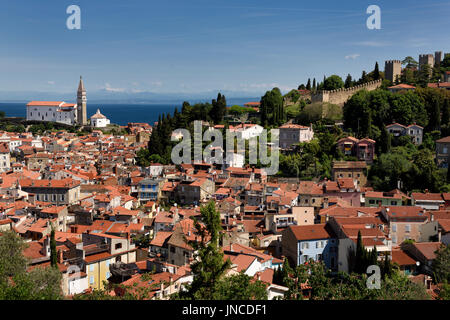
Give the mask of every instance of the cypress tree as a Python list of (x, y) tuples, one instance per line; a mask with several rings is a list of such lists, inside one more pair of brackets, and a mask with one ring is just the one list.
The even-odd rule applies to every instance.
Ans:
[(385, 254), (385, 257), (383, 265), (383, 270), (382, 275), (383, 273), (383, 279), (390, 276), (392, 272), (392, 266), (387, 254)]
[(345, 81), (344, 86), (345, 88), (349, 88), (352, 87), (353, 81), (352, 83), (352, 78), (350, 74), (348, 74)]
[[(221, 225), (220, 214), (215, 207), (213, 200), (201, 208), (202, 221), (204, 225), (203, 227), (196, 218), (193, 218), (195, 227), (196, 241), (186, 241), (195, 250), (194, 261), (191, 265), (193, 277), (193, 281), (188, 287), (186, 292), (180, 292), (180, 296), (185, 296), (192, 299), (197, 299), (208, 300), (212, 299), (217, 283), (228, 269), (231, 265), (231, 261), (228, 259), (224, 262), (224, 254), (219, 245), (221, 237)], [(205, 242), (209, 237), (209, 243)]]
[(52, 267), (56, 268), (58, 259), (57, 254), (56, 248), (55, 231), (53, 227), (52, 228), (50, 238), (50, 255), (51, 267)]
[(450, 98), (448, 98), (444, 100), (442, 113), (441, 124), (444, 125), (448, 125), (450, 120)]
[(383, 127), (381, 131), (381, 135), (379, 141), (380, 139), (379, 146), (379, 154), (383, 153), (387, 153), (390, 151), (391, 145), (391, 136), (388, 132), (385, 126), (383, 124)]
[(356, 248), (356, 253), (354, 263), (355, 263), (354, 270), (357, 273), (362, 273), (361, 270), (363, 270), (363, 265), (365, 261), (365, 252), (364, 247), (362, 243), (362, 239), (361, 232), (359, 229), (358, 234)]
[(316, 91), (317, 87), (316, 86), (316, 80), (317, 79), (313, 78), (313, 86), (312, 87), (313, 91)]
[(306, 87), (307, 90), (311, 90), (311, 81), (309, 77), (308, 80)]
[(446, 182), (449, 183), (450, 183), (450, 165), (447, 170), (446, 178)]
[(376, 245), (374, 245), (374, 249), (371, 252), (371, 265), (376, 265), (378, 260), (378, 254), (377, 250)]
[(378, 62), (376, 62), (374, 71), (373, 76), (374, 80), (378, 80), (380, 79), (380, 75)]

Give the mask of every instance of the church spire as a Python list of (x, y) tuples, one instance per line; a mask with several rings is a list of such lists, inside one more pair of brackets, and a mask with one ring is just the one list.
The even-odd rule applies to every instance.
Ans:
[(87, 106), (86, 108), (87, 101), (86, 96), (86, 92), (83, 81), (81, 76), (80, 75), (79, 88), (78, 86), (77, 99), (77, 120), (78, 124), (83, 125), (87, 125)]
[(84, 85), (81, 74), (80, 77), (80, 79), (79, 83), (78, 92), (84, 92), (86, 91)]

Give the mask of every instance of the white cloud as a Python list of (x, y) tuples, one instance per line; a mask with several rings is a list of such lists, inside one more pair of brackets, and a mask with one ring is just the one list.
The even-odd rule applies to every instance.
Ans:
[(353, 60), (359, 57), (361, 55), (359, 54), (352, 54), (345, 56), (345, 59), (351, 59)]
[(125, 92), (125, 89), (123, 88), (116, 88), (110, 87), (112, 86), (108, 83), (105, 83), (105, 87), (103, 89), (109, 92)]
[(48, 81), (46, 82), (50, 85), (54, 85), (55, 83), (55, 81)]

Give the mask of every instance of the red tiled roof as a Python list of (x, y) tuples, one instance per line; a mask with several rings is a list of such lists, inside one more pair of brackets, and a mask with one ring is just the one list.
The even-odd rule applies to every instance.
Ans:
[(59, 106), (63, 103), (65, 103), (62, 101), (31, 101), (26, 105), (29, 106)]
[(392, 261), (393, 263), (397, 263), (400, 266), (411, 265), (415, 265), (416, 263), (415, 259), (414, 259), (410, 256), (404, 251), (400, 249), (396, 250), (393, 249), (392, 252)]
[(439, 193), (412, 193), (411, 195), (414, 200), (427, 201), (440, 201), (444, 202), (444, 201), (441, 194)]
[(318, 239), (322, 239), (331, 238), (332, 236), (329, 231), (327, 227), (326, 229), (326, 224), (315, 224), (317, 225), (295, 226), (290, 226), (289, 228), (292, 232), (298, 241)]

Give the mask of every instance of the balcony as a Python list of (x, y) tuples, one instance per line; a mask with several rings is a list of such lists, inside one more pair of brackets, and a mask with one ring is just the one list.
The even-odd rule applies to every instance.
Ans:
[(99, 253), (104, 252), (109, 252), (110, 250), (110, 244), (100, 243), (98, 244), (85, 246), (84, 249), (85, 255), (90, 255)]
[(117, 263), (110, 264), (110, 268), (111, 274), (121, 277), (130, 277), (135, 274), (139, 272), (139, 268), (137, 267), (135, 263), (132, 263), (126, 264), (122, 262), (115, 262)]

